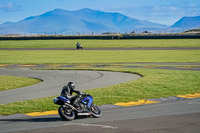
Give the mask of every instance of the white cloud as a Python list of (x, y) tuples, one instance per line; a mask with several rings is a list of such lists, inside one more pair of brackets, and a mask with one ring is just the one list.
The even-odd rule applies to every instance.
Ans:
[(10, 3), (0, 3), (0, 9), (6, 11), (14, 12), (19, 11), (21, 11), (21, 6), (19, 5), (14, 4), (16, 3), (12, 3), (8, 2)]
[(197, 5), (195, 4), (191, 4), (188, 6), (193, 7), (197, 7)]
[[(166, 11), (164, 12), (169, 11), (175, 11), (179, 10), (179, 8), (174, 6), (156, 6), (152, 7), (153, 10), (151, 11), (155, 10), (153, 11)], [(150, 8), (151, 8), (151, 7), (150, 6)]]

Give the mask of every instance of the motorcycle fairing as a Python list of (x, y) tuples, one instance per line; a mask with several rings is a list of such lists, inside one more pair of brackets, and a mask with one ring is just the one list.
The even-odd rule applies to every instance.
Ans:
[(92, 96), (88, 96), (84, 98), (83, 98), (82, 102), (88, 106), (89, 107), (92, 105), (93, 101), (93, 100)]
[(70, 103), (70, 100), (62, 96), (60, 96), (53, 99), (53, 100), (55, 104), (64, 105), (66, 103)]

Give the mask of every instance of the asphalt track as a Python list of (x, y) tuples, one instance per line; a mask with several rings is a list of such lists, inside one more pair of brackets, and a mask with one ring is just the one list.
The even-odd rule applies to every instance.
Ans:
[(173, 101), (156, 104), (148, 105), (137, 106), (125, 107), (113, 107), (105, 108), (107, 107), (102, 107), (103, 114), (101, 118), (82, 118), (76, 119), (72, 121), (62, 121), (58, 115), (52, 115), (36, 117), (31, 117), (22, 115), (18, 115), (2, 118), (0, 120), (0, 132), (2, 133), (6, 132), (21, 133), (55, 133), (59, 132), (72, 133), (78, 132), (87, 133), (120, 133), (124, 132), (129, 133), (200, 133), (200, 98), (188, 100), (189, 99), (183, 99), (179, 101)]

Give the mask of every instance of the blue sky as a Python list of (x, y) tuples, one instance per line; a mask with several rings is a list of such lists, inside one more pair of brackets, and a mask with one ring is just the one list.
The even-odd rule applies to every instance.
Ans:
[(171, 25), (184, 16), (200, 16), (200, 0), (0, 0), (0, 24), (7, 22), (16, 22), (30, 16), (36, 16), (57, 8), (73, 11), (74, 10), (78, 10), (84, 8), (89, 8), (102, 11), (109, 12), (118, 12), (127, 16), (143, 20), (147, 20), (153, 22), (161, 23), (162, 24)]

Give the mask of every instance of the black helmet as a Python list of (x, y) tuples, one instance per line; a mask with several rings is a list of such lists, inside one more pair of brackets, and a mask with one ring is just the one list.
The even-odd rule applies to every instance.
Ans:
[(66, 85), (71, 89), (74, 90), (75, 88), (75, 83), (74, 82), (70, 82)]

